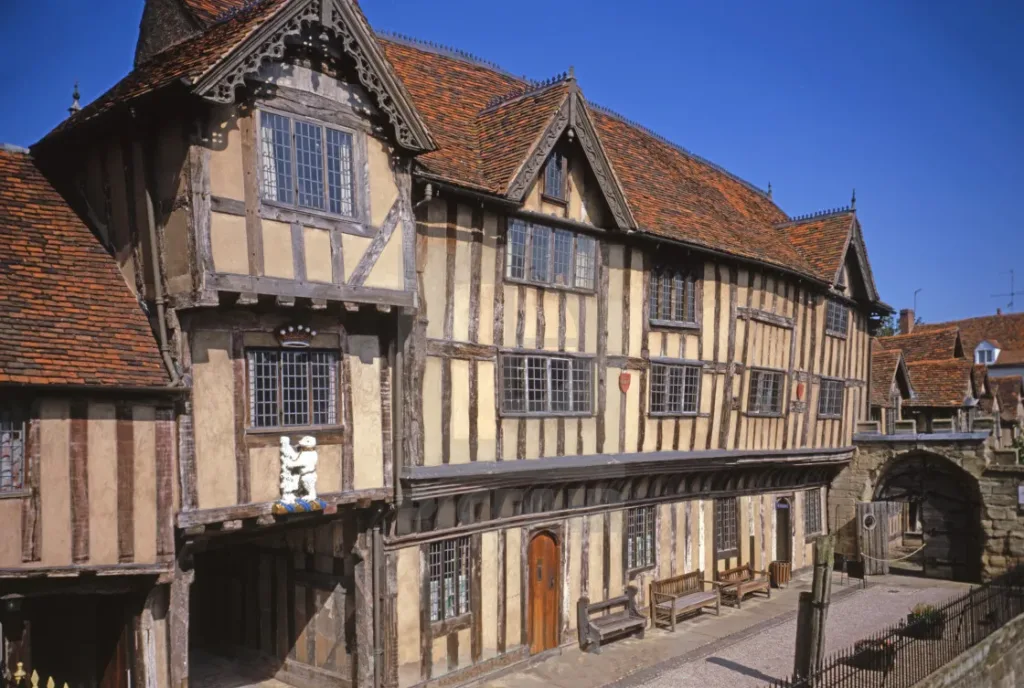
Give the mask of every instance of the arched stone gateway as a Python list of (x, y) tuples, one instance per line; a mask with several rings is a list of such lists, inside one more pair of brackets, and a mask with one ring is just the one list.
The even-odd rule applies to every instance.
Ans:
[(946, 457), (921, 450), (914, 450), (890, 459), (881, 469), (872, 500), (907, 505), (902, 509), (901, 530), (913, 535), (909, 545), (915, 548), (920, 541), (920, 550), (912, 558), (924, 575), (963, 581), (980, 581), (983, 534), (981, 527), (981, 510), (982, 502), (977, 479)]
[(925, 575), (959, 580), (974, 581), (988, 579), (1004, 571), (1016, 561), (1024, 560), (1024, 510), (1018, 507), (1018, 486), (1024, 484), (1024, 466), (1017, 463), (1016, 452), (990, 448), (988, 432), (950, 434), (885, 435), (872, 433), (854, 435), (856, 451), (849, 465), (833, 480), (829, 494), (830, 527), (838, 532), (837, 551), (852, 557), (862, 554), (858, 544), (857, 504), (861, 502), (903, 503), (902, 522), (894, 527), (893, 541), (906, 539), (908, 546), (918, 532), (923, 550), (918, 555)]

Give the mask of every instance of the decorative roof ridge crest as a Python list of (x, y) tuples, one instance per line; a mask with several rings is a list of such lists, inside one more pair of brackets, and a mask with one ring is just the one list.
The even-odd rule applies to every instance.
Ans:
[(799, 223), (811, 220), (837, 215), (854, 212), (853, 208), (849, 205), (812, 212), (805, 214), (793, 216), (786, 222), (780, 223), (775, 226), (785, 226)]
[(504, 75), (528, 83), (532, 82), (523, 75), (517, 75), (512, 73), (495, 63), (463, 50), (455, 48), (439, 43), (388, 30), (372, 29), (377, 37), (388, 40), (421, 50), (448, 57), (479, 66), (498, 72)]
[(0, 142), (0, 151), (11, 153), (21, 154), (31, 156), (31, 151), (27, 148), (16, 144)]
[(541, 92), (551, 87), (568, 81), (570, 77), (568, 72), (563, 72), (547, 79), (538, 81), (530, 80), (524, 88), (514, 90), (502, 95), (496, 96), (490, 99), (485, 107), (478, 114), (482, 114), (512, 101)]
[(228, 9), (213, 18), (206, 30), (208, 30), (214, 26), (225, 22), (235, 17), (240, 14), (250, 11), (270, 0), (247, 0), (241, 4)]
[(635, 128), (697, 161), (707, 165), (740, 183), (771, 201), (770, 193), (712, 161), (695, 153), (638, 122), (627, 117), (609, 108), (587, 100), (587, 105), (594, 110), (617, 119)]

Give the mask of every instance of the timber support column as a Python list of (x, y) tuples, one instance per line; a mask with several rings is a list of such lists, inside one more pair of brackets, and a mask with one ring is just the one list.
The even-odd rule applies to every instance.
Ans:
[(370, 535), (366, 532), (360, 532), (352, 549), (355, 606), (356, 647), (355, 668), (355, 688), (373, 688), (375, 681), (375, 617), (376, 601), (373, 594), (373, 573), (374, 563), (371, 553), (371, 547), (367, 546)]
[(172, 688), (187, 688), (189, 672), (189, 610), (190, 588), (195, 576), (190, 548), (186, 545), (182, 547), (175, 561), (175, 566), (170, 586), (169, 617), (170, 672)]

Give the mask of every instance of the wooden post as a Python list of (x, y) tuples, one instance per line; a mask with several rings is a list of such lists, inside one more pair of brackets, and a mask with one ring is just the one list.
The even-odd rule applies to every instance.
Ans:
[(190, 588), (195, 576), (190, 553), (187, 548), (184, 548), (175, 561), (174, 576), (170, 585), (169, 619), (170, 623), (170, 660), (171, 688), (188, 688), (189, 658), (188, 652), (189, 638), (189, 602)]
[(794, 667), (794, 678), (810, 678), (813, 672), (820, 668), (823, 659), (825, 643), (825, 628), (831, 593), (831, 572), (833, 564), (835, 544), (835, 533), (817, 537), (814, 542), (812, 593), (800, 593)]

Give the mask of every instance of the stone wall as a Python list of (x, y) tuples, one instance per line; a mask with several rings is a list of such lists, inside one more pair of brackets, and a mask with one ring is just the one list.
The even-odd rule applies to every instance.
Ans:
[(1024, 684), (1024, 614), (1012, 621), (975, 646), (962, 653), (953, 660), (917, 684), (914, 688), (1015, 688)]
[(836, 551), (850, 555), (857, 554), (855, 513), (857, 501), (872, 501), (880, 477), (890, 464), (914, 452), (922, 452), (948, 460), (963, 470), (966, 478), (977, 482), (970, 491), (980, 493), (982, 501), (981, 526), (985, 539), (982, 555), (982, 575), (986, 580), (1003, 572), (1016, 560), (1024, 558), (1024, 514), (1017, 507), (1017, 485), (1024, 481), (1024, 465), (1011, 465), (1004, 452), (994, 452), (988, 447), (987, 433), (938, 435), (864, 435), (854, 438), (857, 449), (851, 462), (834, 480), (829, 491), (828, 503), (829, 527), (838, 533)]

